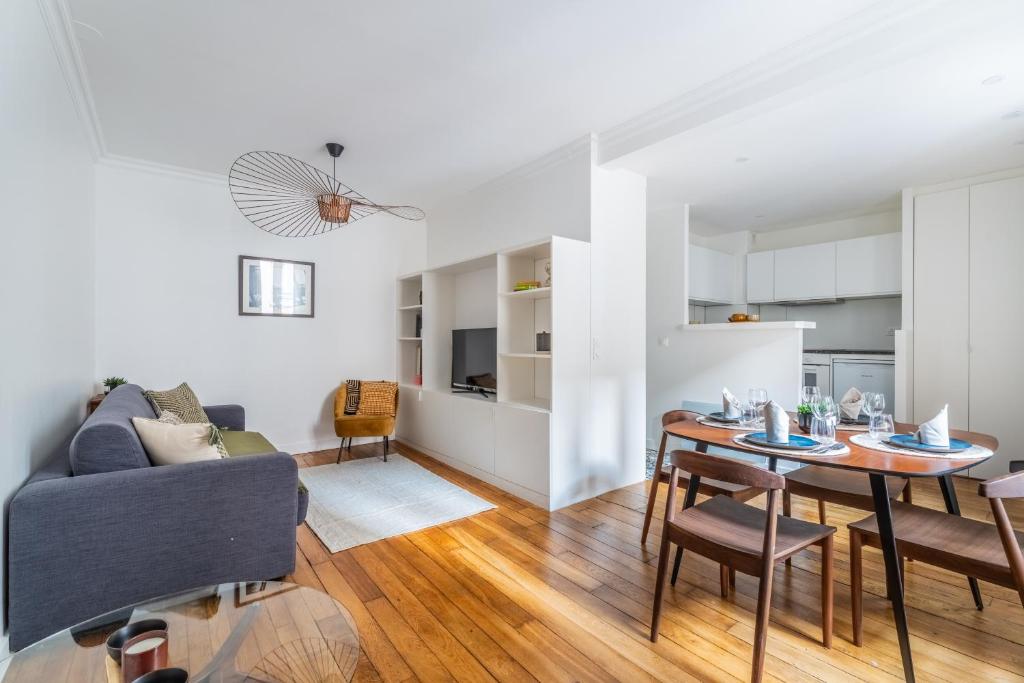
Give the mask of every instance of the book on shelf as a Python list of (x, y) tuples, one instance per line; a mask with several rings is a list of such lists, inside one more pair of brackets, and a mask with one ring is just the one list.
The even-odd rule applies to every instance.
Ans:
[(540, 288), (542, 284), (537, 280), (522, 280), (516, 282), (512, 290), (516, 292)]

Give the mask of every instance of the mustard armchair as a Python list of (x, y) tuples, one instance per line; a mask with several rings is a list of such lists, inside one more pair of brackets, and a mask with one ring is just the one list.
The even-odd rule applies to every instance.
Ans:
[(395, 384), (393, 405), (389, 414), (374, 414), (370, 415), (362, 414), (344, 414), (348, 395), (346, 383), (342, 383), (336, 393), (334, 407), (334, 417), (335, 433), (342, 440), (337, 459), (339, 463), (347, 442), (347, 447), (351, 452), (352, 437), (383, 437), (384, 459), (386, 463), (389, 449), (389, 437), (394, 432), (399, 400), (397, 384)]

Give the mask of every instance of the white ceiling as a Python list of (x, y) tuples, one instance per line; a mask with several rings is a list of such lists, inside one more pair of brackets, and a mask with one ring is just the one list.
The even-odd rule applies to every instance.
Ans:
[[(609, 128), (847, 18), (870, 4), (870, 0), (718, 0), (603, 0), (447, 0), (443, 2), (327, 0), (68, 0), (106, 147), (106, 153), (223, 174), (238, 155), (258, 148), (282, 152), (329, 167), (321, 144), (334, 139), (347, 146), (338, 168), (340, 178), (379, 202), (430, 204), (439, 198), (461, 192), (587, 134)], [(729, 157), (742, 153), (758, 159), (749, 169), (763, 168), (770, 157), (755, 138), (728, 150)], [(689, 184), (690, 178), (654, 160), (650, 162), (675, 183)], [(709, 140), (698, 149), (721, 155), (727, 142)], [(793, 152), (818, 148), (810, 135)]]
[[(878, 53), (866, 49), (851, 58), (856, 68), (818, 70), (811, 86), (779, 90), (719, 118), (612, 161), (650, 176), (649, 206), (662, 208), (683, 202), (691, 204), (691, 216), (699, 232), (713, 234), (747, 229), (763, 231), (895, 207), (899, 190), (1024, 165), (1024, 2), (983, 2), (962, 3), (940, 17), (937, 13), (903, 24), (904, 46), (879, 60)], [(1002, 81), (984, 86), (981, 81), (998, 74)], [(890, 36), (884, 50), (902, 44)]]

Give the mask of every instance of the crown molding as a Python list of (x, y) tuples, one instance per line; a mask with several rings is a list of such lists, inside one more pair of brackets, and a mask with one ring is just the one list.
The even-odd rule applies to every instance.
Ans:
[[(881, 2), (725, 75), (695, 88), (678, 97), (600, 133), (598, 162), (604, 164), (714, 120), (732, 115), (749, 106), (779, 97), (780, 93), (797, 90), (817, 81), (824, 88), (832, 77), (843, 74), (856, 75), (884, 63), (886, 59), (914, 49), (925, 34), (930, 35), (936, 26), (949, 29), (948, 19), (944, 12), (934, 12), (924, 21), (924, 12), (953, 5), (951, 0), (901, 0), (894, 2)], [(893, 33), (905, 37), (894, 40)]]
[(584, 155), (591, 155), (591, 159), (596, 152), (598, 137), (595, 133), (589, 133), (538, 158), (489, 180), (473, 188), (468, 192), (475, 192), (489, 188), (503, 186), (518, 182), (556, 166)]
[(94, 159), (99, 160), (106, 152), (106, 146), (79, 46), (74, 32), (71, 15), (65, 0), (37, 0), (37, 4), (53, 47), (58, 63), (72, 99), (77, 114), (83, 125)]
[(105, 154), (97, 160), (97, 165), (109, 168), (147, 173), (186, 180), (195, 181), (224, 186), (228, 184), (228, 175), (202, 171), (135, 158), (109, 154)]

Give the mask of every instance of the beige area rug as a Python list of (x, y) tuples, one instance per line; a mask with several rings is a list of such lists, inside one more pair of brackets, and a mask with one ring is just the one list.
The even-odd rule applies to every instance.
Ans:
[(388, 463), (376, 457), (299, 469), (299, 477), (311, 494), (306, 522), (332, 553), (393, 536), (409, 533), (473, 515), (497, 507), (492, 504), (436, 475), (417, 464), (397, 454), (389, 454)]

